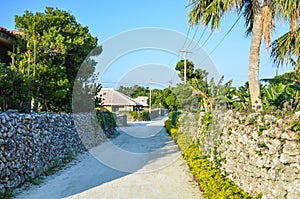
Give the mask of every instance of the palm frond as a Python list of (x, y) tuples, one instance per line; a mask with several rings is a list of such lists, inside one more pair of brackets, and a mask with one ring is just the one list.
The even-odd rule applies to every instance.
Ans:
[(250, 36), (252, 34), (253, 24), (254, 16), (254, 12), (253, 5), (251, 0), (245, 0), (244, 3), (243, 7), (244, 7), (243, 13), (245, 20), (245, 24), (246, 30), (245, 34), (246, 36)]
[(285, 64), (290, 64), (295, 66), (299, 66), (299, 57), (300, 51), (299, 53), (300, 47), (300, 23), (295, 30), (295, 32), (290, 31), (285, 34), (277, 39), (273, 42), (272, 43), (271, 58), (273, 59), (273, 63), (277, 66), (281, 66)]
[(220, 26), (220, 20), (226, 11), (227, 12), (230, 8), (227, 0), (204, 0), (206, 1), (201, 0), (197, 0), (193, 4), (189, 5), (192, 7), (188, 15), (189, 19), (189, 24), (194, 25), (198, 25), (202, 24), (205, 26), (210, 26), (210, 27), (212, 31), (219, 28)]
[(289, 21), (290, 25), (290, 29), (292, 32), (292, 34), (295, 30), (297, 25), (297, 22), (299, 22), (300, 14), (299, 9), (300, 11), (300, 0), (276, 0), (276, 4), (274, 4), (275, 9), (277, 12), (276, 11), (276, 16), (278, 19), (282, 19), (285, 21)]

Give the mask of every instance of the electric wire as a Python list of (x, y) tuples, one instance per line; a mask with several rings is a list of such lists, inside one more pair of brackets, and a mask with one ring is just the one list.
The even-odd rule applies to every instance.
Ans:
[(204, 35), (206, 31), (208, 26), (205, 26), (205, 27), (202, 33), (194, 46), (191, 50), (192, 52), (196, 47), (197, 49), (197, 47)]
[[(214, 50), (211, 50), (209, 54), (202, 60), (200, 64), (201, 64), (215, 51), (221, 44), (233, 29), (240, 19), (243, 14), (242, 11), (239, 16), (230, 28), (218, 43), (213, 49)], [(203, 48), (203, 45), (202, 46)]]
[(185, 48), (188, 49), (194, 40), (198, 31), (199, 27), (200, 26), (197, 26), (192, 38), (189, 43), (187, 47)]
[(189, 27), (186, 35), (184, 43), (182, 49), (183, 49), (188, 39), (188, 38), (190, 31), (191, 27)]

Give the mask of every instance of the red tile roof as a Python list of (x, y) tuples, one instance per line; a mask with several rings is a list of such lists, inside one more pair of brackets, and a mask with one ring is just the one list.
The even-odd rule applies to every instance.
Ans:
[(19, 30), (8, 30), (0, 26), (0, 32), (2, 32), (14, 38), (16, 38), (17, 35), (20, 34)]

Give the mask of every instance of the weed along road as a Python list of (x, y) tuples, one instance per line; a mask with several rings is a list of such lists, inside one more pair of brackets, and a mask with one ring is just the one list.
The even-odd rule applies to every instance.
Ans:
[(39, 185), (29, 185), (25, 188), (17, 190), (14, 197), (20, 199), (29, 198), (31, 199), (66, 198), (70, 199), (85, 198), (113, 198), (166, 199), (170, 198), (175, 199), (194, 199), (203, 198), (202, 194), (197, 185), (194, 181), (186, 163), (182, 157), (177, 145), (170, 138), (163, 126), (163, 117), (162, 119), (150, 122), (138, 123), (133, 123), (127, 127), (123, 127), (119, 129), (120, 135), (91, 149), (88, 153), (81, 155), (74, 161), (58, 172), (53, 175), (45, 177)]

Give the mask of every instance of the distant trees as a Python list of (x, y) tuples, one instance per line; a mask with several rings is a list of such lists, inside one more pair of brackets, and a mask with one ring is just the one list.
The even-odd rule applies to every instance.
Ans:
[[(26, 11), (23, 15), (15, 17), (16, 26), (21, 32), (16, 42), (16, 48), (14, 53), (11, 53), (15, 60), (14, 65), (4, 67), (8, 76), (10, 71), (14, 71), (14, 79), (12, 84), (16, 84), (16, 80), (23, 83), (18, 83), (18, 88), (6, 85), (7, 88), (13, 88), (14, 90), (8, 94), (1, 93), (0, 100), (11, 95), (13, 104), (6, 99), (2, 102), (2, 112), (9, 108), (15, 108), (21, 111), (26, 110), (26, 105), (30, 107), (30, 101), (35, 101), (35, 108), (44, 109), (45, 111), (62, 112), (71, 112), (72, 93), (73, 87), (77, 73), (82, 63), (91, 50), (97, 46), (97, 39), (90, 34), (88, 27), (84, 27), (76, 21), (75, 17), (68, 12), (61, 10), (48, 7), (43, 13), (39, 12), (33, 14), (32, 12)], [(94, 67), (96, 63), (94, 61), (86, 70), (87, 79), (95, 71)], [(1, 70), (2, 76), (4, 72)], [(19, 96), (15, 96), (17, 92)]]
[[(169, 88), (165, 88), (164, 90), (159, 89), (155, 89), (151, 90), (151, 107), (154, 108), (158, 108), (163, 107), (172, 110), (176, 110), (180, 108), (180, 104), (176, 96), (173, 91)], [(131, 87), (120, 86), (118, 90), (120, 92), (132, 98), (135, 98), (139, 96), (148, 96), (148, 104), (150, 104), (150, 99), (149, 101), (150, 95), (150, 89), (147, 87), (145, 88), (138, 85), (135, 85)]]
[(133, 85), (135, 86), (128, 87), (124, 86), (120, 86), (118, 89), (118, 91), (132, 98), (137, 98), (139, 96), (149, 96), (150, 91), (148, 87), (142, 87), (138, 85)]

